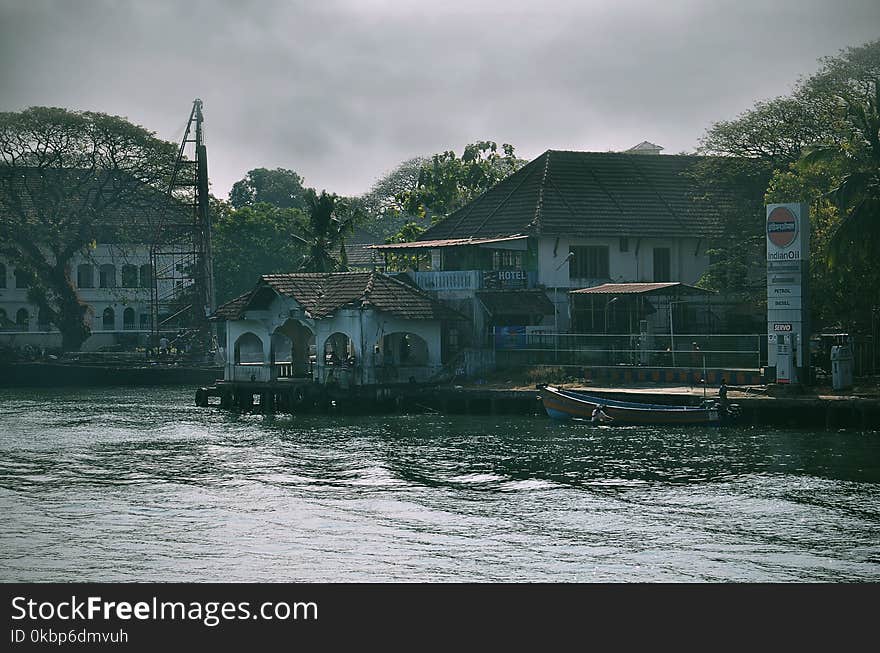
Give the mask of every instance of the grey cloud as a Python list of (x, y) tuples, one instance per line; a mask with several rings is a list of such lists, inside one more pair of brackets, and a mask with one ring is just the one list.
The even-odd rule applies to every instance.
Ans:
[(522, 156), (533, 157), (547, 148), (619, 150), (646, 139), (663, 144), (669, 152), (692, 149), (712, 121), (733, 117), (759, 99), (788, 92), (797, 78), (816, 69), (816, 58), (876, 38), (880, 7), (875, 1), (699, 2), (695, 0), (596, 2), (445, 2), (428, 10), (426, 3), (373, 0), (321, 3), (278, 1), (223, 2), (154, 0), (150, 2), (0, 0), (0, 54), (4, 61), (0, 110), (17, 110), (36, 103), (119, 113), (171, 140), (179, 139), (193, 98), (204, 99), (213, 192), (222, 196), (249, 168), (282, 166), (298, 170), (308, 184), (346, 194), (365, 191), (375, 178), (406, 158), (461, 146), (482, 138), (514, 143)]

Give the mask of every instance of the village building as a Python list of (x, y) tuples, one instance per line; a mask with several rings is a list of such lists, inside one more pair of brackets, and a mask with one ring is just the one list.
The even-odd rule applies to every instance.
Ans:
[[(162, 221), (187, 224), (193, 220), (187, 207), (158, 192), (145, 188), (125, 201), (108, 209), (97, 228), (103, 236), (74, 254), (69, 263), (68, 274), (80, 302), (87, 307), (85, 319), (92, 335), (82, 344), (82, 351), (95, 351), (103, 348), (130, 349), (148, 344), (151, 331), (151, 297), (153, 278), (151, 248)], [(54, 349), (61, 346), (61, 333), (49, 323), (46, 315), (28, 294), (33, 279), (12, 261), (0, 257), (0, 345), (16, 348)], [(171, 297), (192, 282), (184, 263), (185, 255), (169, 251), (155, 260), (159, 269), (157, 292), (159, 297)], [(22, 191), (22, 196), (27, 197), (33, 219), (38, 219), (41, 199), (29, 195), (32, 191)], [(38, 244), (48, 258), (52, 257), (47, 246)], [(94, 192), (88, 186), (83, 193)]]
[(342, 388), (437, 381), (455, 365), (460, 346), (459, 333), (468, 328), (466, 318), (437, 301), (424, 291), (399, 279), (375, 271), (367, 272), (265, 274), (251, 291), (219, 307), (211, 318), (225, 327), (226, 359), (224, 381), (243, 383), (280, 383), (306, 380)]
[[(497, 334), (569, 332), (573, 327), (599, 333), (626, 328), (663, 332), (670, 328), (667, 312), (674, 311), (676, 323), (673, 327), (685, 331), (698, 328), (723, 328), (723, 318), (704, 292), (685, 290), (694, 286), (709, 267), (711, 243), (722, 234), (721, 210), (694, 200), (700, 194), (691, 172), (704, 157), (685, 155), (659, 155), (662, 148), (646, 141), (623, 153), (578, 152), (549, 150), (422, 234), (415, 242), (373, 246), (378, 252), (422, 255), (429, 265), (409, 273), (415, 283), (473, 319), (475, 341), (488, 345)], [(617, 284), (621, 293), (603, 298), (602, 319), (583, 320), (573, 326), (570, 291), (596, 287), (605, 284)], [(623, 284), (682, 284), (654, 287), (635, 304)], [(687, 304), (676, 311), (671, 302)], [(594, 311), (599, 300), (592, 297)]]

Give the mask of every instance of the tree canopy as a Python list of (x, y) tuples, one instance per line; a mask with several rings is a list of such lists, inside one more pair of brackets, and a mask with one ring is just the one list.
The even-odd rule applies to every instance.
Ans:
[(71, 279), (70, 263), (76, 254), (87, 256), (97, 241), (143, 239), (154, 220), (158, 220), (166, 198), (164, 194), (177, 153), (176, 146), (156, 138), (155, 134), (120, 117), (101, 113), (34, 106), (24, 111), (0, 113), (0, 254), (30, 277), (29, 299), (36, 303), (48, 322), (60, 328), (64, 350), (76, 350), (91, 333), (85, 319), (87, 307), (80, 299)]
[(261, 203), (267, 203), (279, 208), (290, 208), (305, 209), (305, 189), (302, 184), (304, 179), (293, 170), (278, 168), (271, 170), (264, 168), (257, 168), (249, 171), (245, 178), (234, 183), (229, 194), (229, 203), (236, 209)]
[(422, 167), (429, 163), (429, 159), (422, 157), (415, 157), (402, 162), (389, 172), (377, 180), (367, 192), (352, 200), (362, 211), (361, 227), (381, 238), (387, 238), (398, 232), (405, 224), (419, 221), (419, 217), (409, 212), (401, 199), (416, 190)]
[[(880, 305), (880, 262), (876, 254), (880, 244), (880, 40), (842, 50), (837, 56), (822, 58), (817, 72), (799, 81), (790, 95), (757, 103), (754, 108), (733, 120), (718, 122), (708, 130), (701, 143), (701, 153), (749, 158), (748, 163), (766, 177), (764, 203), (803, 201), (811, 204), (811, 271), (813, 320), (817, 326), (841, 326), (855, 331), (869, 329), (872, 308)], [(763, 258), (763, 212), (744, 203), (728, 223), (730, 233), (759, 233), (762, 237), (743, 244), (741, 237), (722, 244), (715, 252), (715, 261), (702, 282), (718, 290), (734, 290), (744, 277), (742, 271)], [(755, 294), (762, 290), (760, 282), (753, 287)]]
[(497, 144), (492, 141), (479, 141), (465, 146), (461, 156), (457, 156), (453, 150), (432, 155), (430, 161), (421, 165), (416, 187), (397, 194), (397, 200), (406, 212), (430, 223), (438, 221), (466, 204), (523, 166), (527, 162), (516, 157), (513, 145), (503, 144), (499, 154)]
[(298, 237), (305, 229), (306, 217), (304, 212), (296, 208), (280, 208), (264, 202), (235, 209), (227, 203), (215, 202), (213, 213), (213, 242), (215, 285), (219, 303), (225, 302), (251, 289), (260, 275), (292, 272), (303, 257), (303, 247)]

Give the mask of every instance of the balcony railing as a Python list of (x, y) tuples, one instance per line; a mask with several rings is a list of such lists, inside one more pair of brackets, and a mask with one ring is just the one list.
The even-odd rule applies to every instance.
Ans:
[(418, 271), (410, 273), (416, 284), (424, 290), (434, 291), (476, 290), (482, 288), (482, 272), (475, 270), (465, 271)]
[(464, 270), (460, 271), (418, 271), (409, 273), (417, 285), (424, 290), (431, 291), (464, 291), (486, 289), (501, 289), (534, 288), (537, 283), (537, 272), (533, 271), (509, 270)]

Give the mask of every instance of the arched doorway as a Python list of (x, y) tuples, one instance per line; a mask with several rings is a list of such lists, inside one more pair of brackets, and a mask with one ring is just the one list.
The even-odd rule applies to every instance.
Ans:
[(352, 364), (356, 355), (354, 344), (350, 337), (346, 334), (341, 332), (335, 332), (328, 337), (324, 342), (323, 359), (325, 365), (335, 365)]
[(234, 361), (236, 365), (255, 364), (262, 364), (264, 361), (263, 348), (263, 344), (260, 338), (252, 332), (246, 332), (239, 337), (235, 342), (234, 347)]
[(379, 358), (376, 362), (379, 371), (379, 378), (386, 381), (422, 381), (431, 374), (429, 347), (425, 339), (416, 334), (408, 332), (394, 332), (383, 336), (380, 345)]
[(294, 319), (289, 319), (274, 331), (271, 338), (270, 359), (274, 367), (275, 378), (303, 377), (311, 377), (313, 370), (313, 354), (315, 347), (315, 336), (309, 328)]
[(102, 320), (102, 326), (103, 330), (108, 331), (115, 329), (115, 313), (113, 309), (108, 307), (103, 311)]
[(335, 332), (325, 339), (320, 354), (320, 369), (319, 380), (329, 385), (335, 385), (344, 388), (351, 386), (355, 381), (355, 371), (357, 364), (357, 352), (353, 341), (347, 334), (340, 332)]

